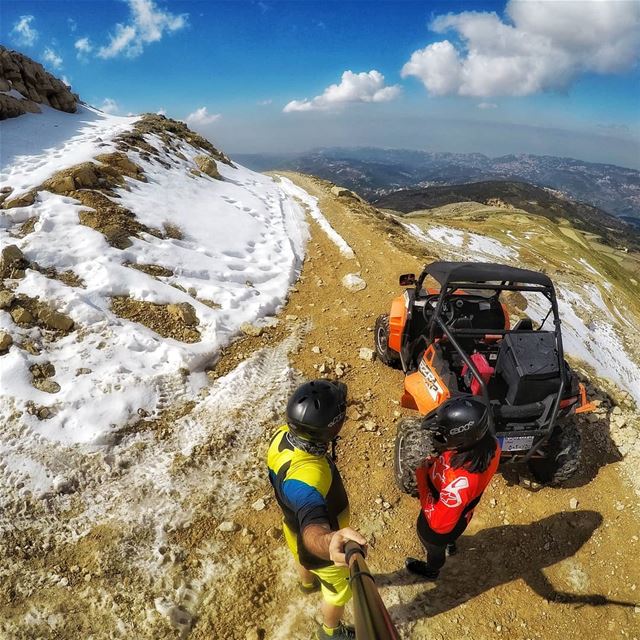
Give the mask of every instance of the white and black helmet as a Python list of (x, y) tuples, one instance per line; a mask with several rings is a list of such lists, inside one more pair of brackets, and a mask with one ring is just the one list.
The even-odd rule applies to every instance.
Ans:
[(435, 416), (427, 417), (422, 425), (434, 434), (434, 439), (436, 447), (443, 450), (457, 450), (469, 448), (482, 439), (488, 431), (488, 409), (483, 401), (471, 395), (465, 395), (451, 398), (440, 406), (436, 412)]
[(319, 379), (305, 383), (296, 389), (290, 398), (287, 405), (287, 421), (294, 434), (314, 442), (327, 443), (334, 439), (342, 428), (346, 415), (347, 386), (342, 382)]

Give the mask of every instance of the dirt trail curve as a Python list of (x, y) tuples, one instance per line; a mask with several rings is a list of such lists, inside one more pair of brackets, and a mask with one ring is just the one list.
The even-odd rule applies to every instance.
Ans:
[[(317, 198), (324, 216), (354, 250), (355, 258), (345, 258), (314, 221), (303, 273), (280, 316), (281, 324), (259, 336), (236, 341), (224, 354), (215, 372), (222, 376), (258, 347), (280, 342), (295, 326), (303, 335), (298, 349), (290, 355), (291, 364), (306, 377), (318, 376), (318, 368), (345, 363), (344, 381), (349, 385), (350, 405), (337, 460), (350, 496), (354, 525), (367, 533), (371, 541), (369, 565), (379, 574), (382, 595), (405, 637), (420, 639), (495, 638), (556, 640), (572, 638), (640, 638), (640, 584), (638, 499), (620, 471), (620, 458), (603, 422), (583, 425), (585, 456), (582, 469), (570, 488), (530, 490), (514, 471), (497, 475), (460, 544), (460, 553), (448, 562), (437, 585), (414, 583), (401, 568), (406, 555), (421, 554), (414, 530), (417, 502), (397, 491), (392, 480), (392, 452), (396, 421), (403, 411), (398, 404), (402, 382), (401, 373), (359, 358), (359, 348), (372, 346), (372, 329), (377, 315), (385, 311), (398, 290), (397, 274), (418, 269), (430, 256), (395, 225), (359, 201), (333, 196), (328, 183), (299, 174), (286, 175)], [(209, 536), (221, 541), (234, 569), (228, 580), (218, 581), (202, 602), (191, 639), (285, 639), (310, 637), (318, 596), (304, 596), (297, 591), (292, 565), (278, 532), (279, 514), (266, 479), (234, 518), (243, 530), (225, 534), (216, 531), (215, 515), (203, 515), (185, 531), (176, 534), (182, 547), (195, 558)], [(341, 285), (342, 276), (359, 271), (368, 287), (353, 294)], [(255, 455), (261, 465), (269, 434), (265, 434)]]

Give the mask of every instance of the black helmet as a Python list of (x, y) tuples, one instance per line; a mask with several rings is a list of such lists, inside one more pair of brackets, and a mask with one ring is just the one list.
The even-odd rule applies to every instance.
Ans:
[(425, 420), (424, 427), (434, 433), (434, 444), (436, 448), (442, 450), (465, 449), (470, 448), (481, 439), (488, 432), (488, 413), (486, 405), (480, 400), (470, 395), (453, 397), (441, 405), (436, 412), (435, 419), (432, 417)]
[(346, 406), (347, 388), (344, 383), (320, 379), (304, 383), (296, 389), (290, 398), (287, 405), (287, 421), (294, 434), (315, 442), (329, 442), (337, 436), (343, 425), (346, 415)]

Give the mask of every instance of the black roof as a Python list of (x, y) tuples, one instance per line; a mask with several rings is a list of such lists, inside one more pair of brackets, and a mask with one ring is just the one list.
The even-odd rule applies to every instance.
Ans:
[(548, 276), (543, 273), (494, 263), (474, 262), (435, 262), (425, 266), (425, 272), (430, 275), (443, 286), (450, 282), (500, 282), (504, 281), (540, 285), (547, 287), (553, 287), (552, 282)]

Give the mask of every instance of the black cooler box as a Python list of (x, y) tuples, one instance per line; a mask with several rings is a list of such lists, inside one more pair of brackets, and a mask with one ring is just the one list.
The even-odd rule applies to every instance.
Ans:
[(501, 375), (507, 386), (506, 400), (509, 404), (518, 405), (541, 401), (549, 395), (558, 391), (560, 384), (560, 374), (554, 333), (546, 332), (516, 332), (507, 334), (501, 344), (496, 365), (496, 373)]

